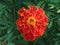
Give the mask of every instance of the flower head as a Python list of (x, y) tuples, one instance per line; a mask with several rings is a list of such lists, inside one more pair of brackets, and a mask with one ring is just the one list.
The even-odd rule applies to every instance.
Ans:
[(19, 10), (18, 9), (18, 13), (20, 16), (17, 20), (16, 22), (18, 30), (18, 31), (24, 35), (24, 39), (27, 40), (31, 40), (31, 41), (37, 38), (38, 37), (43, 35), (45, 31), (46, 27), (48, 24), (48, 19), (46, 15), (45, 14), (44, 10), (42, 8), (35, 6), (28, 6), (28, 9), (25, 9), (24, 7)]

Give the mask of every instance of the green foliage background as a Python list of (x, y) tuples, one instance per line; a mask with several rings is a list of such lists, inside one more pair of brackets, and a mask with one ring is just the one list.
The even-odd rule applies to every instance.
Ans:
[[(0, 45), (60, 45), (60, 0), (0, 0)], [(18, 17), (17, 11), (22, 7), (26, 7), (25, 8), (29, 5), (34, 5), (42, 7), (45, 11), (45, 12), (49, 19), (49, 25), (48, 25), (44, 35), (41, 37), (40, 37), (33, 41), (28, 41), (24, 40), (22, 35), (19, 33), (17, 28), (16, 23), (15, 23)]]

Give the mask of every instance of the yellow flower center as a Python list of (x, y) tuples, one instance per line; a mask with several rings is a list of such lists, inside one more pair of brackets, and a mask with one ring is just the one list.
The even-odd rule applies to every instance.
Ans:
[(36, 24), (36, 19), (32, 16), (28, 18), (27, 23), (33, 26)]

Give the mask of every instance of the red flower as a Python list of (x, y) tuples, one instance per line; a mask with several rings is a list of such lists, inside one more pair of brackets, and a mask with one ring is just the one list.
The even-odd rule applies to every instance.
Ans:
[(28, 6), (28, 9), (25, 9), (24, 7), (19, 10), (18, 11), (19, 16), (20, 14), (19, 20), (18, 18), (16, 22), (18, 29), (18, 31), (24, 35), (24, 39), (27, 40), (31, 40), (31, 41), (38, 37), (43, 35), (45, 31), (46, 27), (48, 24), (48, 19), (46, 15), (45, 14), (44, 10), (42, 8), (34, 6)]

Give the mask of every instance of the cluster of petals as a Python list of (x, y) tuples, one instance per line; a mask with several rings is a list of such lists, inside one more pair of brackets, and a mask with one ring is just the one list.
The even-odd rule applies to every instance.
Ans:
[(23, 34), (25, 40), (31, 40), (32, 41), (38, 37), (43, 35), (46, 29), (46, 27), (48, 24), (48, 18), (45, 14), (44, 10), (40, 7), (34, 6), (28, 6), (28, 8), (26, 10), (23, 6), (20, 10), (18, 10), (19, 17), (16, 21), (16, 23), (18, 30), (21, 34)]

